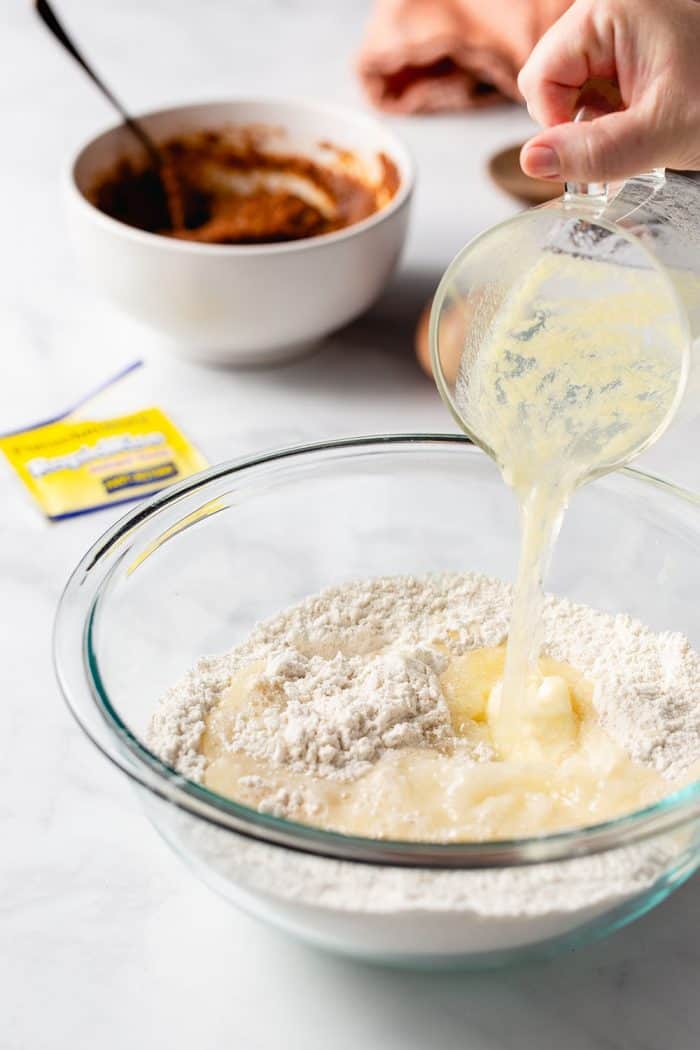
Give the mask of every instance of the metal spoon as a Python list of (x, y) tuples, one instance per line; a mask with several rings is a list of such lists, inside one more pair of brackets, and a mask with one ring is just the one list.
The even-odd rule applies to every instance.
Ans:
[(84, 71), (103, 95), (118, 112), (124, 124), (144, 148), (161, 181), (172, 226), (176, 228), (184, 226), (184, 204), (181, 192), (172, 166), (164, 156), (156, 143), (140, 122), (131, 115), (85, 59), (61, 23), (47, 0), (35, 0), (36, 13), (53, 35)]

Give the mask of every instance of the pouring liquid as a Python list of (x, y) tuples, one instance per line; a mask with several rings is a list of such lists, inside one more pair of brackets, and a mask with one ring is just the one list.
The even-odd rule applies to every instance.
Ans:
[(456, 405), (470, 428), (491, 451), (518, 500), (521, 524), (521, 546), (502, 689), (494, 699), (492, 722), (496, 743), (503, 757), (520, 754), (531, 731), (527, 723), (537, 705), (544, 580), (568, 503), (578, 485), (630, 460), (664, 429), (682, 388), (684, 332), (671, 294), (656, 270), (620, 266), (574, 255), (547, 252), (502, 302), (477, 350), (465, 352), (456, 386)]

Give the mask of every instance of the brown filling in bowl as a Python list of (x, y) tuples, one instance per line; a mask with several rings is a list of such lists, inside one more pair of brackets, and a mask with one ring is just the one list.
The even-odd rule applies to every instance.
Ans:
[(372, 173), (356, 154), (326, 142), (317, 144), (323, 159), (267, 150), (265, 129), (227, 128), (220, 130), (206, 130), (170, 139), (161, 144), (163, 163), (160, 172), (125, 159), (95, 180), (87, 196), (104, 213), (137, 229), (185, 240), (214, 244), (247, 244), (280, 242), (326, 234), (359, 223), (385, 206), (393, 197), (401, 180), (397, 168), (384, 153), (377, 154)]

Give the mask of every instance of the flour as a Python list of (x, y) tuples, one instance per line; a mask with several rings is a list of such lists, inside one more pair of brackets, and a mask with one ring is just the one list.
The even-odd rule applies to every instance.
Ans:
[(449, 713), (436, 675), (448, 664), (445, 656), (435, 651), (417, 649), (409, 654), (391, 651), (373, 656), (345, 656), (339, 652), (330, 659), (319, 656), (308, 657), (294, 648), (270, 657), (261, 676), (251, 683), (250, 702), (254, 713), (244, 712), (240, 717), (231, 744), (256, 757), (270, 760), (295, 772), (316, 774), (328, 779), (354, 779), (366, 772), (386, 749), (416, 746), (447, 747), (451, 734)]
[(225, 878), (284, 900), (355, 914), (400, 915), (408, 912), (474, 915), (483, 918), (525, 921), (535, 918), (578, 915), (585, 908), (609, 907), (629, 896), (644, 892), (688, 845), (692, 833), (685, 829), (657, 837), (653, 841), (569, 860), (496, 870), (442, 870), (366, 865), (301, 853), (249, 839), (196, 821), (184, 814), (172, 813), (172, 819), (178, 823), (178, 834), (195, 854)]
[[(417, 577), (377, 578), (330, 589), (255, 627), (248, 641), (222, 657), (201, 659), (194, 670), (164, 696), (151, 722), (149, 744), (163, 760), (194, 781), (201, 781), (207, 760), (197, 751), (207, 713), (216, 705), (235, 672), (258, 663), (262, 670), (250, 681), (250, 705), (235, 718), (231, 746), (285, 769), (337, 780), (352, 780), (365, 774), (386, 750), (408, 747), (450, 747), (449, 715), (438, 680), (447, 658), (481, 646), (499, 645), (507, 635), (512, 594), (508, 583), (475, 574)], [(594, 703), (604, 729), (634, 760), (652, 767), (670, 780), (683, 776), (700, 755), (700, 659), (680, 633), (655, 633), (627, 615), (611, 615), (550, 596), (545, 600), (543, 652), (574, 667), (595, 684)], [(467, 760), (482, 761), (492, 757), (486, 748), (464, 746)], [(281, 816), (288, 811), (279, 796), (262, 807)]]
[[(285, 690), (291, 701), (310, 694), (303, 689), (313, 683), (320, 691), (320, 705), (336, 716), (332, 746), (347, 753), (324, 763), (357, 775), (391, 743), (390, 730), (395, 729), (394, 746), (410, 721), (438, 736), (448, 714), (434, 683), (442, 659), (434, 644), (446, 645), (454, 652), (500, 643), (507, 633), (510, 591), (504, 583), (484, 577), (466, 575), (429, 578), (377, 578), (330, 589), (257, 626), (243, 645), (220, 657), (204, 657), (181, 681), (164, 695), (150, 725), (149, 744), (158, 756), (189, 778), (201, 782), (206, 762), (197, 750), (207, 715), (237, 671), (260, 660), (266, 665), (257, 687), (262, 694)], [(319, 703), (303, 712), (299, 703), (283, 715), (280, 725), (293, 737), (297, 730), (307, 742), (312, 722), (318, 729)], [(274, 750), (261, 722), (251, 723), (240, 735), (253, 754), (271, 756)], [(279, 741), (281, 747), (294, 752), (298, 769), (306, 759), (314, 770), (325, 760), (306, 747), (302, 756), (302, 740)], [(354, 699), (354, 726), (348, 726), (345, 705), (333, 703), (333, 688), (344, 686), (345, 700)], [(384, 704), (389, 698), (392, 677), (396, 686), (391, 695), (392, 715), (380, 714), (376, 691), (382, 681)], [(394, 652), (382, 658), (376, 657), (363, 672), (367, 659), (390, 645)], [(374, 719), (361, 707), (363, 703), (377, 709)], [(424, 694), (420, 699), (413, 687), (423, 684)], [(402, 721), (400, 715), (406, 704), (413, 706)], [(403, 678), (403, 696), (398, 683)]]

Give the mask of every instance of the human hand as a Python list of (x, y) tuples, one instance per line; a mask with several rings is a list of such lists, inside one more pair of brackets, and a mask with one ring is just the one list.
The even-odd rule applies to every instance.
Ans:
[[(521, 165), (525, 173), (534, 177), (578, 181), (605, 181), (626, 177), (658, 167), (700, 170), (700, 2), (696, 0), (577, 0), (540, 40), (520, 73), (518, 84), (532, 117), (546, 128), (526, 143), (521, 152)], [(588, 122), (572, 123), (582, 87), (593, 77), (617, 83), (624, 108)]]

